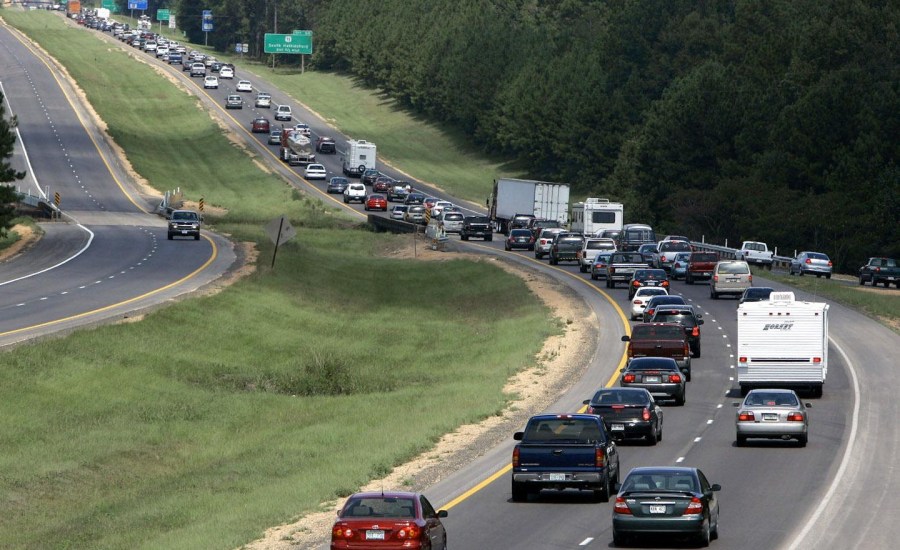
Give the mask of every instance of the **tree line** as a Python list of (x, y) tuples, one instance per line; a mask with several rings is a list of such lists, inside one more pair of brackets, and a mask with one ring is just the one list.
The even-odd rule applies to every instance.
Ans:
[(347, 72), (388, 93), (411, 110), (460, 129), (487, 151), (513, 158), (534, 178), (572, 182), (576, 195), (606, 197), (626, 203), (627, 220), (651, 223), (662, 232), (683, 233), (717, 243), (752, 239), (777, 244), (782, 255), (804, 248), (829, 253), (840, 270), (854, 270), (870, 255), (900, 255), (898, 140), (900, 133), (900, 3), (881, 0), (642, 0), (427, 0), (176, 0), (174, 6), (180, 23), (193, 41), (202, 42), (199, 12), (212, 8), (216, 27), (208, 40), (220, 50), (231, 49), (237, 40), (251, 43), (252, 54), (262, 58), (263, 33), (299, 29), (314, 29), (314, 67)]

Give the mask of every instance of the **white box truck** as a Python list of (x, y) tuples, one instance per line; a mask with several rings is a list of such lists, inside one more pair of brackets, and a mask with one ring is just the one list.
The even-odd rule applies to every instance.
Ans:
[(825, 303), (797, 301), (793, 292), (773, 292), (768, 301), (744, 302), (738, 309), (738, 332), (737, 359), (738, 381), (742, 396), (755, 387), (782, 387), (811, 390), (816, 397), (821, 396), (828, 369), (828, 314), (829, 305)]
[(376, 169), (376, 145), (365, 140), (351, 140), (348, 140), (348, 150), (345, 156), (342, 157), (342, 169), (344, 174), (349, 177), (360, 177), (368, 169)]
[(624, 222), (624, 207), (622, 203), (611, 202), (605, 198), (588, 198), (584, 201), (572, 204), (572, 212), (570, 218), (570, 230), (588, 236), (598, 236), (603, 230), (622, 230)]
[(504, 178), (495, 180), (492, 193), (487, 202), (490, 212), (491, 219), (498, 231), (504, 234), (508, 233), (508, 223), (517, 215), (529, 215), (539, 219), (556, 220), (562, 227), (568, 223), (569, 201), (570, 188), (568, 184)]

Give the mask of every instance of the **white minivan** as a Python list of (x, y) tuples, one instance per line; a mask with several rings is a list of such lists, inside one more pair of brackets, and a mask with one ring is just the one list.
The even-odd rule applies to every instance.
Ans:
[(748, 288), (752, 287), (752, 276), (749, 265), (746, 261), (738, 260), (724, 260), (718, 262), (713, 271), (710, 284), (710, 297), (717, 300), (721, 294), (731, 294), (739, 296)]
[(292, 114), (291, 107), (287, 105), (278, 105), (275, 112), (274, 116), (275, 120), (280, 121), (292, 121)]

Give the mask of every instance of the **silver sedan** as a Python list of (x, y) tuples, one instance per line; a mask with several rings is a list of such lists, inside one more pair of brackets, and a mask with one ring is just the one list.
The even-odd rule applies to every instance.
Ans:
[(781, 439), (785, 440), (796, 439), (801, 447), (806, 446), (808, 439), (808, 409), (811, 405), (802, 403), (795, 392), (789, 389), (754, 389), (749, 392), (741, 403), (733, 403), (738, 409), (736, 416), (736, 446), (744, 446), (749, 438)]
[(791, 262), (789, 274), (793, 275), (796, 273), (800, 275), (811, 274), (820, 277), (824, 276), (830, 280), (832, 273), (832, 263), (826, 254), (817, 252), (803, 251), (798, 254)]

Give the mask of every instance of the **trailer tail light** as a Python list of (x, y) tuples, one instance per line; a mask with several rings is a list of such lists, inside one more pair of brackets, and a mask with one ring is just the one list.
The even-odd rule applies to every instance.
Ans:
[(643, 302), (641, 301), (643, 300), (637, 299), (633, 301), (633, 304), (638, 305), (639, 305)]
[(684, 515), (692, 515), (701, 514), (703, 510), (703, 505), (701, 500), (697, 497), (692, 497), (690, 504), (688, 505), (683, 514)]
[(516, 446), (513, 451), (512, 458), (512, 465), (514, 468), (519, 466), (520, 456), (520, 450), (518, 446)]
[(636, 382), (635, 381), (635, 375), (633, 374), (624, 374), (623, 378), (623, 382), (630, 383)]
[(797, 422), (797, 421), (801, 422), (804, 420), (804, 416), (802, 413), (798, 412), (793, 412), (788, 414), (787, 419), (789, 421)]
[(746, 363), (748, 362), (748, 358), (744, 356), (740, 357), (739, 358), (739, 362), (742, 363)]
[(741, 411), (738, 416), (738, 421), (743, 422), (751, 422), (755, 421), (755, 414), (751, 411)]
[(679, 383), (683, 380), (680, 374), (670, 374), (668, 377), (670, 383)]
[(813, 357), (812, 362), (815, 364), (821, 364), (822, 360), (822, 358), (820, 357)]
[(645, 407), (642, 412), (642, 419), (643, 421), (647, 421), (651, 420), (651, 415), (649, 409), (650, 408)]
[(751, 273), (748, 277), (748, 282), (751, 282), (752, 284), (753, 277)]
[(623, 514), (632, 515), (632, 512), (625, 501), (624, 497), (617, 497), (614, 506), (614, 512), (618, 514)]
[(603, 468), (605, 461), (605, 450), (599, 447), (595, 449), (595, 466), (599, 468)]

